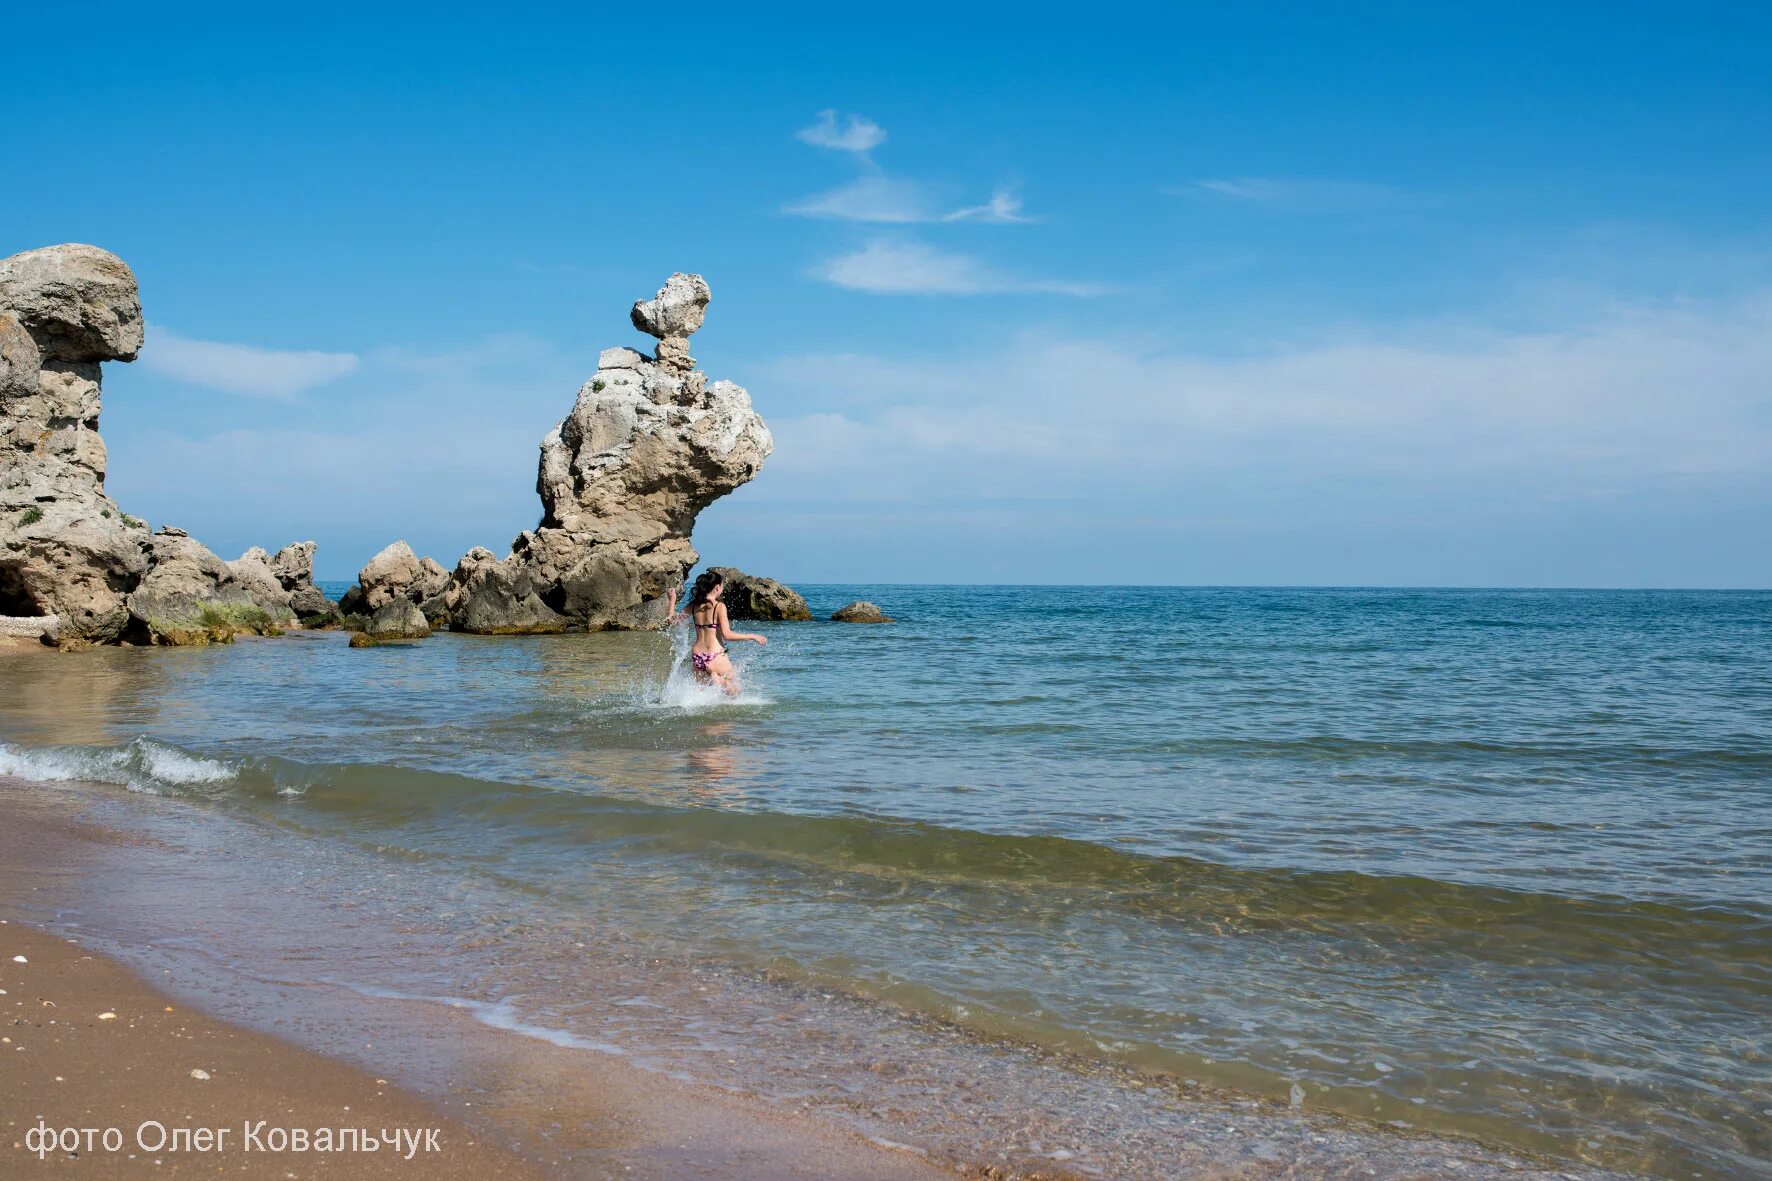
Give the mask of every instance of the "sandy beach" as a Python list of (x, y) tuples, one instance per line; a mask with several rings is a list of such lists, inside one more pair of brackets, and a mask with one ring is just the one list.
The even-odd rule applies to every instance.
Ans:
[[(61, 858), (80, 847), (127, 841), (51, 804), (14, 827), (0, 897), (0, 1005), (6, 1016), (0, 1090), (7, 1158), (0, 1174), (21, 1179), (52, 1171), (100, 1177), (157, 1176), (511, 1178), (572, 1177), (765, 1179), (834, 1176), (906, 1181), (952, 1176), (911, 1152), (889, 1149), (817, 1120), (799, 1118), (731, 1094), (677, 1082), (604, 1057), (488, 1029), (443, 1006), (379, 1004), (369, 1022), (401, 1027), (395, 1040), (423, 1042), (434, 1086), (425, 1096), (403, 1086), (400, 1069), (364, 1070), (378, 1059), (376, 1042), (355, 1040), (328, 1056), (202, 1013), (62, 930), (19, 920), (21, 908), (41, 916), (57, 875), (76, 870)], [(37, 1153), (39, 1122), (78, 1143), (78, 1151)], [(363, 1132), (386, 1134), (397, 1147), (352, 1148)], [(325, 1038), (351, 1026), (348, 1019), (307, 1028)], [(172, 1151), (174, 1128), (198, 1133), (181, 1151)], [(324, 1128), (330, 1130), (332, 1151), (314, 1151)], [(117, 1151), (105, 1151), (103, 1135), (114, 1127)], [(306, 1133), (310, 1150), (297, 1153), (298, 1129)]]

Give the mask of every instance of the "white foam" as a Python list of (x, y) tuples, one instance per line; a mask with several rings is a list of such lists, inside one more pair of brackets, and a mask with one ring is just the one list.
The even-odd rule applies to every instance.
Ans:
[(0, 773), (40, 782), (86, 782), (112, 784), (148, 794), (162, 794), (160, 789), (227, 782), (236, 776), (235, 768), (224, 762), (190, 754), (141, 737), (122, 747), (64, 747), (31, 749), (0, 742)]
[(511, 1001), (507, 999), (490, 1002), (459, 997), (412, 994), (376, 987), (339, 982), (345, 987), (359, 994), (377, 999), (430, 1003), (467, 1011), (474, 1019), (487, 1026), (515, 1033), (564, 1048), (591, 1050), (616, 1056), (627, 1056), (627, 1051), (618, 1045), (576, 1035), (564, 1030), (534, 1024), (521, 1019)]

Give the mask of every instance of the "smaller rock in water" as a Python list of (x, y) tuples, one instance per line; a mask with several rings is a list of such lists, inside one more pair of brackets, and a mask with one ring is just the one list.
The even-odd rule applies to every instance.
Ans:
[(851, 623), (868, 623), (873, 624), (894, 622), (893, 617), (887, 616), (878, 605), (865, 601), (854, 601), (835, 612), (829, 617), (833, 621)]
[(432, 633), (424, 614), (416, 604), (406, 598), (399, 598), (383, 605), (372, 614), (364, 630), (368, 636), (377, 641), (393, 639), (414, 639), (427, 637)]
[(750, 575), (731, 567), (712, 567), (720, 575), (724, 584), (722, 600), (727, 606), (730, 617), (735, 620), (788, 621), (807, 621), (813, 618), (804, 598), (792, 589), (772, 579)]

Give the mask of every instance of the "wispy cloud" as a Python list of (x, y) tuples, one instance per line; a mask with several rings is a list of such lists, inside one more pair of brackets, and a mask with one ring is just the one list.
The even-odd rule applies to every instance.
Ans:
[(1428, 204), (1432, 201), (1429, 195), (1378, 183), (1340, 180), (1256, 177), (1200, 179), (1187, 186), (1165, 190), (1172, 195), (1195, 196), (1207, 194), (1249, 203), (1303, 210), (1338, 212)]
[(1737, 301), (1608, 310), (1554, 331), (1510, 332), (1468, 328), (1428, 337), (1349, 338), (1312, 347), (1233, 358), (1144, 353), (1128, 341), (1027, 335), (995, 353), (970, 358), (801, 356), (774, 365), (773, 385), (816, 392), (822, 404), (845, 409), (777, 421), (773, 476), (787, 497), (815, 488), (825, 498), (990, 494), (1035, 497), (1160, 495), (1229, 478), (1273, 486), (1314, 479), (1341, 489), (1363, 480), (1385, 480), (1399, 498), (1454, 487), (1506, 487), (1511, 494), (1558, 501), (1729, 481), (1760, 480), (1772, 469), (1772, 419), (1766, 418), (1764, 374), (1772, 369), (1771, 291)]
[(999, 188), (985, 203), (954, 209), (939, 186), (887, 174), (867, 154), (886, 139), (886, 132), (871, 120), (852, 114), (840, 117), (836, 110), (824, 110), (814, 124), (795, 133), (802, 142), (854, 154), (861, 175), (852, 181), (785, 205), (782, 212), (796, 216), (879, 224), (908, 224), (950, 222), (975, 222), (997, 224), (1022, 224), (1039, 220), (1023, 213), (1021, 200), (1008, 188)]
[(798, 216), (887, 224), (908, 224), (938, 220), (925, 187), (916, 183), (876, 174), (861, 177), (849, 183), (791, 204), (783, 211)]
[(944, 215), (941, 220), (950, 222), (959, 221), (972, 221), (996, 224), (1027, 224), (1040, 219), (1022, 213), (1022, 202), (1011, 190), (1000, 189), (993, 193), (989, 201), (982, 205), (959, 209)]
[(835, 109), (827, 109), (820, 112), (815, 123), (796, 132), (796, 138), (811, 145), (845, 152), (866, 153), (885, 141), (887, 136), (883, 128), (871, 120), (853, 113), (842, 115)]
[(827, 260), (815, 271), (819, 278), (842, 287), (882, 294), (926, 294), (971, 295), (998, 293), (1044, 293), (1084, 297), (1108, 294), (1109, 288), (1093, 283), (1023, 277), (1007, 273), (972, 255), (943, 251), (919, 242), (875, 239), (859, 250)]
[(191, 339), (153, 324), (149, 331), (140, 361), (146, 368), (175, 379), (225, 392), (257, 398), (283, 399), (348, 375), (359, 367), (359, 358), (353, 353), (273, 350), (250, 345)]

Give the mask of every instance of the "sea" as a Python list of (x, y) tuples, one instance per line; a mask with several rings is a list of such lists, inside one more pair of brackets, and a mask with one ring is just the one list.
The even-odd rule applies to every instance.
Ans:
[[(947, 1043), (1023, 1047), (1124, 1080), (1161, 1079), (1410, 1132), (1459, 1135), (1550, 1159), (1675, 1179), (1772, 1176), (1772, 592), (835, 585), (801, 587), (820, 622), (748, 624), (771, 642), (733, 645), (743, 692), (729, 699), (686, 676), (684, 632), (493, 638), (442, 633), (417, 643), (350, 650), (337, 635), (248, 641), (202, 649), (0, 654), (0, 772), (61, 789), (86, 782), (218, 861), (244, 857), (295, 901), (327, 894), (382, 918), (347, 956), (312, 932), (314, 977), (372, 995), (443, 999), (495, 1024), (776, 1096), (887, 1093), (904, 1111), (947, 1106), (979, 1081), (931, 1064), (898, 1091), (876, 1062), (911, 1025)], [(278, 907), (235, 888), (227, 898), (182, 897), (191, 938), (222, 958), (279, 939)], [(856, 598), (877, 601), (896, 621), (870, 627), (822, 621)], [(1082, 1169), (1091, 1145), (1058, 1150)]]

